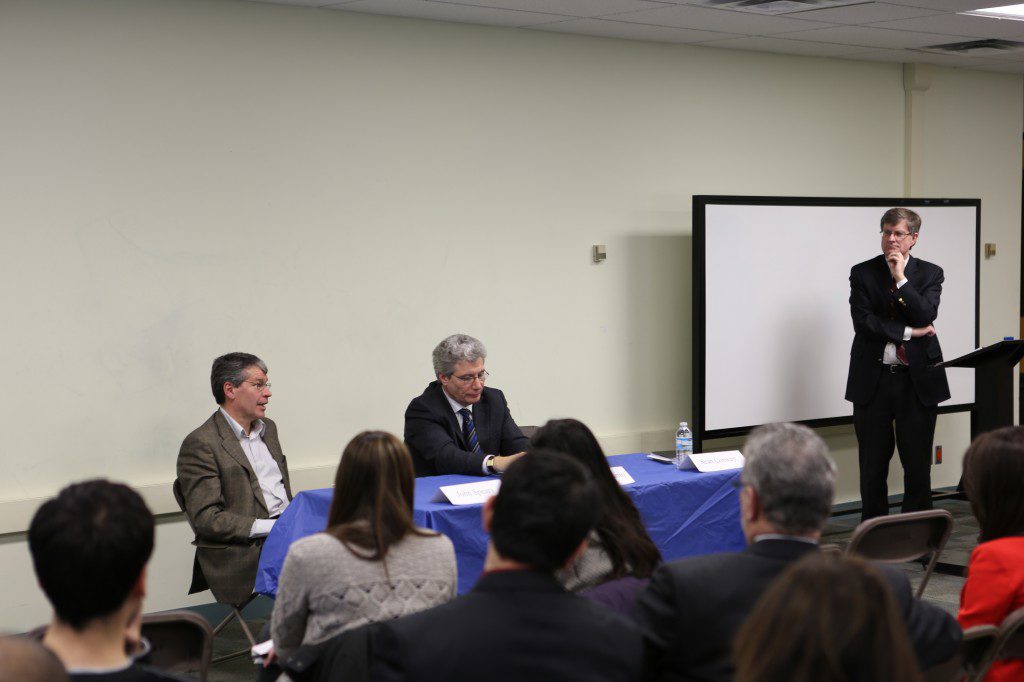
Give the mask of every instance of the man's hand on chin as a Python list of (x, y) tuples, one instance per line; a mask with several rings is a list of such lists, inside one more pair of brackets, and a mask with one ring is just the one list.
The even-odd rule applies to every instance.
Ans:
[(904, 278), (904, 270), (906, 263), (906, 259), (900, 250), (895, 248), (886, 254), (886, 261), (893, 279), (898, 282)]

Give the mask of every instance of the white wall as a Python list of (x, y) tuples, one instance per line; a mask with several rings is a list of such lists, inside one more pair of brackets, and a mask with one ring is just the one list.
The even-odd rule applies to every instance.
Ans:
[[(505, 390), (520, 424), (573, 415), (589, 423), (612, 452), (666, 447), (675, 422), (690, 414), (690, 210), (692, 194), (895, 195), (904, 194), (904, 100), (900, 65), (756, 54), (410, 20), (244, 2), (161, 0), (146, 3), (9, 0), (0, 11), (0, 82), (6, 91), (0, 131), (0, 223), (6, 246), (0, 288), (10, 362), (0, 406), (7, 425), (0, 495), (4, 575), (0, 627), (23, 628), (45, 619), (20, 532), (39, 500), (73, 479), (106, 474), (138, 484), (159, 513), (173, 510), (169, 489), (179, 440), (214, 409), (205, 382), (213, 355), (246, 349), (268, 360), (275, 391), (270, 410), (302, 487), (325, 484), (343, 443), (366, 426), (401, 431), (404, 406), (430, 379), (429, 350), (444, 335), (462, 329), (486, 341), (494, 384)], [(925, 140), (925, 168), (909, 173), (915, 194), (982, 198), (984, 240), (999, 242), (1000, 258), (982, 264), (982, 341), (1014, 333), (1018, 307), (1022, 78), (937, 69), (912, 122)], [(191, 558), (183, 522), (161, 522), (148, 607), (155, 610), (184, 604)], [(948, 454), (935, 483), (955, 482), (968, 436), (966, 415), (941, 417), (938, 436)], [(856, 496), (856, 456), (852, 428), (825, 430), (840, 463), (844, 499)], [(814, 245), (779, 244), (779, 260), (813, 257)], [(607, 263), (589, 263), (590, 244), (608, 244)]]

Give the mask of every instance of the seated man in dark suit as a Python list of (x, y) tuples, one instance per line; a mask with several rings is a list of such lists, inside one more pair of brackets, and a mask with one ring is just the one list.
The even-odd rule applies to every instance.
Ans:
[[(812, 430), (796, 424), (771, 424), (754, 430), (743, 447), (745, 462), (740, 493), (741, 523), (749, 546), (744, 552), (701, 556), (679, 560), (660, 567), (638, 599), (635, 616), (643, 629), (651, 665), (660, 680), (728, 681), (734, 676), (730, 650), (734, 637), (768, 585), (790, 565), (810, 552), (817, 552), (821, 531), (831, 514), (836, 472), (824, 442)], [(954, 619), (940, 608), (913, 598), (906, 575), (895, 567), (879, 566), (890, 584), (922, 669), (949, 659), (957, 649), (962, 634)]]
[(288, 470), (275, 423), (264, 416), (271, 394), (266, 364), (255, 355), (244, 353), (231, 353), (214, 359), (211, 374), (211, 388), (219, 409), (183, 441), (177, 459), (176, 493), (180, 493), (180, 503), (196, 535), (196, 550), (190, 594), (210, 588), (217, 602), (238, 605), (246, 603), (252, 594), (263, 541), (291, 499)]
[(142, 605), (146, 590), (146, 567), (154, 547), (154, 519), (141, 497), (127, 486), (102, 480), (93, 480), (65, 487), (56, 497), (43, 504), (32, 519), (28, 533), (29, 547), (38, 581), (55, 611), (42, 643), (56, 654), (68, 672), (72, 682), (155, 682), (180, 679), (134, 663), (126, 652), (136, 647), (140, 640)]
[(553, 575), (557, 569), (567, 566), (586, 548), (586, 538), (597, 518), (598, 498), (588, 474), (581, 465), (564, 454), (535, 449), (507, 470), (498, 494), (487, 501), (483, 513), (483, 525), (491, 534), (483, 575), (470, 593), (433, 609), (379, 625), (373, 635), (373, 680), (513, 681), (570, 680), (639, 680), (643, 672), (643, 641), (635, 626), (627, 619), (564, 589)]
[(512, 418), (503, 393), (499, 390), (483, 386), (489, 373), (485, 369), (486, 349), (479, 340), (464, 334), (455, 334), (441, 341), (433, 352), (433, 367), (437, 380), (429, 384), (422, 395), (412, 400), (405, 414), (405, 441), (412, 455), (417, 476), (448, 474), (486, 475), (503, 472), (527, 447), (528, 441)]

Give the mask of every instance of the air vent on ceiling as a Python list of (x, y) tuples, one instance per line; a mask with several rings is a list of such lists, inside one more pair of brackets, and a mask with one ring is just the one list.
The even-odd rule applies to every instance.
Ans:
[(870, 4), (864, 0), (698, 0), (692, 4), (710, 8), (769, 15), (775, 15), (809, 11), (849, 5)]
[(1009, 52), (1018, 52), (1024, 50), (1024, 42), (999, 39), (981, 39), (969, 41), (934, 45), (919, 48), (915, 51), (980, 56), (996, 54), (1004, 55)]

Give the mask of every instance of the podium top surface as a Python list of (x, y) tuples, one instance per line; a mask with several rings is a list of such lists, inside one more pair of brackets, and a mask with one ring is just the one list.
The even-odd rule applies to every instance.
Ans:
[(1000, 364), (1013, 365), (1020, 361), (1024, 354), (1024, 341), (1015, 339), (1013, 340), (1004, 340), (975, 350), (954, 359), (944, 362), (938, 365), (944, 367), (960, 367), (975, 368), (992, 364)]

